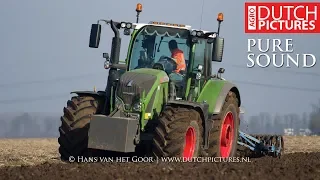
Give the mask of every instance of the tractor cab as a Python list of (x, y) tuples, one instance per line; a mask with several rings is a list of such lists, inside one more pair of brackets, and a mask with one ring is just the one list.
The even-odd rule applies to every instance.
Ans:
[[(129, 70), (140, 68), (161, 68), (161, 64), (163, 66), (162, 70), (169, 74), (173, 72), (177, 68), (177, 64), (172, 57), (173, 52), (174, 48), (170, 50), (169, 42), (175, 42), (177, 46), (176, 49), (182, 51), (184, 57), (183, 59), (186, 64), (188, 64), (188, 60), (190, 57), (191, 52), (190, 50), (189, 31), (186, 29), (182, 29), (163, 25), (161, 26), (154, 25), (158, 22), (151, 22), (151, 23), (138, 28), (133, 41), (132, 51), (129, 57)], [(185, 71), (183, 72), (178, 72), (184, 75)]]
[[(198, 54), (200, 50), (204, 56), (204, 48), (205, 42), (199, 43), (193, 43), (190, 34), (190, 26), (175, 24), (156, 22), (151, 22), (148, 24), (139, 24), (135, 26), (136, 33), (134, 34), (132, 42), (133, 42), (127, 58), (128, 70), (129, 71), (142, 68), (148, 68), (160, 70), (166, 72), (171, 84), (177, 92), (174, 98), (185, 99), (185, 93), (189, 72), (193, 73), (192, 70), (197, 68), (190, 60), (194, 58), (194, 48)], [(204, 67), (204, 57), (197, 57), (203, 59), (197, 63)], [(175, 58), (176, 55), (179, 59)]]
[(168, 76), (170, 81), (171, 99), (180, 99), (192, 101), (197, 97), (206, 80), (211, 77), (211, 61), (222, 61), (223, 43), (223, 38), (219, 37), (217, 32), (204, 31), (192, 29), (191, 26), (187, 25), (176, 24), (152, 21), (148, 24), (137, 24), (133, 26), (136, 32), (132, 38), (132, 44), (129, 48), (127, 60), (128, 67), (128, 71), (140, 68), (150, 68), (165, 71)]

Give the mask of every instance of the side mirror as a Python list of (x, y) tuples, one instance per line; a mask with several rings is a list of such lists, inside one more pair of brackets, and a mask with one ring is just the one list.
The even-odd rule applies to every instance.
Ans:
[(218, 62), (222, 62), (223, 53), (224, 49), (224, 38), (222, 38), (218, 36), (217, 36), (214, 41), (212, 52), (212, 61)]
[(89, 46), (91, 48), (98, 48), (99, 46), (101, 31), (101, 25), (99, 24), (92, 24), (91, 29), (90, 37)]

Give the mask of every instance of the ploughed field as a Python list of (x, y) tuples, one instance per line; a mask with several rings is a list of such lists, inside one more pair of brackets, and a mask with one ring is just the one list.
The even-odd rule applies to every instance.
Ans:
[(261, 179), (320, 179), (320, 137), (315, 136), (311, 137), (306, 137), (293, 136), (284, 138), (285, 146), (285, 154), (279, 159), (268, 157), (254, 159), (250, 159), (250, 162), (222, 162), (218, 163), (210, 162), (201, 163), (197, 162), (185, 163), (167, 163), (163, 162), (155, 163), (135, 163), (131, 162), (127, 163), (106, 162), (102, 163), (64, 163), (59, 160), (59, 156), (57, 152), (58, 146), (57, 139), (0, 139), (0, 179), (176, 179), (180, 178), (189, 179), (226, 179), (230, 180)]

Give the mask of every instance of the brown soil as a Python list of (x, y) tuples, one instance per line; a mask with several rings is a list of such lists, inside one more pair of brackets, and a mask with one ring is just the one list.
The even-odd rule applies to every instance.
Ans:
[(230, 180), (261, 179), (320, 179), (320, 137), (285, 137), (286, 153), (279, 159), (268, 157), (254, 159), (250, 159), (251, 162), (238, 162), (228, 163), (224, 162), (216, 163), (211, 162), (203, 163), (117, 163), (88, 163), (70, 164), (62, 163), (58, 160), (57, 147), (58, 147), (56, 139), (34, 139), (0, 140), (0, 163), (3, 167), (0, 168), (0, 179), (183, 179), (226, 179)]

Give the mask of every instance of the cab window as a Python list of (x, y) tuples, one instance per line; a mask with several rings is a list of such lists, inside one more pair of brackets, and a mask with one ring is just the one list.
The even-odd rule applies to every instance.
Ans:
[(197, 69), (198, 65), (202, 65), (203, 67), (203, 72), (204, 74), (204, 70), (205, 64), (204, 66), (205, 60), (204, 62), (205, 58), (206, 41), (207, 40), (199, 39), (198, 43), (195, 45), (194, 60), (193, 68), (192, 68), (194, 73), (198, 72), (197, 71)]

